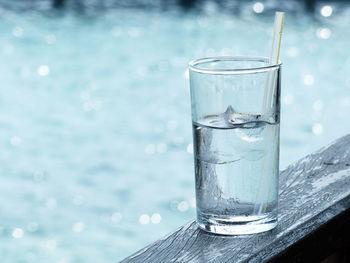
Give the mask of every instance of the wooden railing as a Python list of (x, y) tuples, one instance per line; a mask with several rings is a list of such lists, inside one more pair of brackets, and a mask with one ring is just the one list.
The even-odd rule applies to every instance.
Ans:
[(174, 232), (139, 251), (121, 262), (255, 262), (349, 262), (350, 240), (350, 134), (291, 165), (280, 173), (279, 214), (279, 222), (277, 227), (271, 231), (260, 234), (244, 236), (222, 236), (209, 234), (198, 229), (195, 221), (190, 222)]

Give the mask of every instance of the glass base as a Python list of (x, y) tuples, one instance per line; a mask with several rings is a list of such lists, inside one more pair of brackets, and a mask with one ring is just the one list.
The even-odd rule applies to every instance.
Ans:
[(205, 231), (211, 233), (223, 235), (241, 235), (254, 234), (263, 232), (271, 230), (277, 226), (277, 217), (270, 215), (265, 215), (260, 216), (238, 217), (226, 217), (224, 218), (212, 215), (208, 216), (199, 215), (197, 218), (197, 223), (200, 228)]

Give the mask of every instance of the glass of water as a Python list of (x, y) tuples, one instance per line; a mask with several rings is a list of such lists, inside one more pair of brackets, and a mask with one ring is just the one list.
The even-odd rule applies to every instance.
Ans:
[(279, 163), (280, 99), (280, 78), (281, 64), (271, 65), (269, 59), (258, 57), (215, 57), (195, 60), (189, 63), (193, 134), (197, 220), (199, 227), (204, 230), (213, 233), (230, 235), (241, 234), (251, 234), (270, 230), (277, 225)]

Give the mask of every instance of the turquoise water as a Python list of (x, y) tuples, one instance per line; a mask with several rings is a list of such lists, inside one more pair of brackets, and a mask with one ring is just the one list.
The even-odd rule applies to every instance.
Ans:
[[(124, 10), (113, 9), (87, 15), (70, 12), (55, 14), (34, 11), (20, 12), (1, 9), (0, 24), (0, 70), (1, 74), (0, 119), (1, 134), (0, 177), (0, 212), (1, 262), (116, 262), (162, 236), (195, 217), (194, 202), (194, 179), (187, 61), (198, 57), (220, 55), (269, 55), (269, 46), (273, 23), (273, 13), (266, 8), (262, 14), (254, 13), (250, 2), (238, 15), (224, 12), (213, 4), (208, 4), (200, 14), (195, 12)], [(331, 17), (323, 17), (317, 8), (314, 17), (307, 16), (303, 11), (292, 12), (286, 17), (281, 56), (283, 62), (281, 136), (281, 168), (349, 132), (350, 89), (349, 24), (349, 9), (333, 5)]]

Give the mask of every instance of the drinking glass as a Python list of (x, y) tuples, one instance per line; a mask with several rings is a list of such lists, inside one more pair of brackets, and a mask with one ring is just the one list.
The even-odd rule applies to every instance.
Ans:
[(254, 57), (215, 57), (195, 60), (189, 63), (194, 155), (197, 222), (200, 228), (208, 232), (231, 235), (238, 234), (251, 234), (270, 230), (277, 225), (279, 160), (280, 108), (280, 80), (281, 64), (271, 65), (268, 58)]

